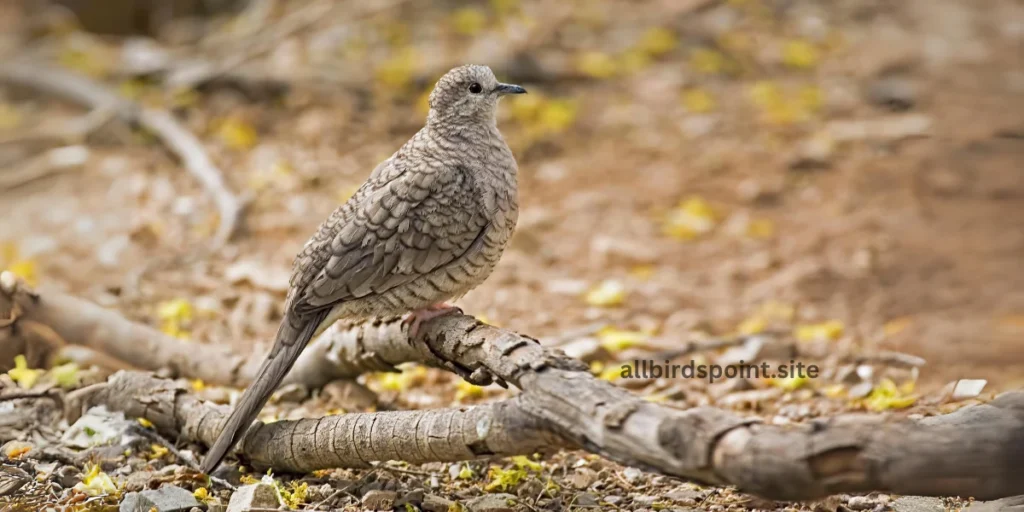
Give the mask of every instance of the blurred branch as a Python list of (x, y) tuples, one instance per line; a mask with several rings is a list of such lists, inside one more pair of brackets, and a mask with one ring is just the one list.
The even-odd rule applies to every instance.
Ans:
[(170, 112), (161, 109), (142, 107), (120, 96), (102, 84), (81, 75), (37, 64), (5, 63), (0, 66), (0, 82), (16, 85), (42, 91), (82, 105), (94, 110), (112, 110), (124, 121), (137, 124), (151, 132), (174, 154), (182, 161), (188, 171), (200, 182), (217, 206), (219, 214), (219, 227), (214, 239), (216, 247), (226, 243), (239, 227), (244, 207), (243, 201), (230, 191), (220, 170), (213, 164), (199, 140), (178, 122)]
[[(510, 400), (469, 408), (355, 414), (253, 425), (240, 445), (242, 454), (259, 466), (297, 472), (336, 467), (365, 467), (372, 461), (397, 460), (416, 462), (463, 460), (495, 455), (529, 454), (539, 450), (578, 447), (627, 465), (708, 484), (733, 485), (746, 492), (774, 499), (809, 500), (837, 493), (874, 491), (937, 496), (955, 494), (987, 499), (1014, 495), (1024, 484), (1024, 392), (1007, 393), (989, 403), (965, 407), (951, 414), (914, 420), (875, 415), (847, 414), (802, 425), (777, 426), (708, 406), (682, 410), (647, 401), (591, 374), (586, 364), (513, 332), (483, 324), (469, 315), (447, 315), (424, 324), (422, 337), (412, 341), (398, 319), (338, 328), (335, 337), (323, 337), (314, 343), (325, 347), (318, 357), (353, 372), (385, 368), (402, 361), (418, 361), (451, 370), (478, 385), (494, 382), (516, 386), (523, 392)], [(143, 374), (121, 372), (105, 384), (84, 388), (68, 398), (70, 415), (100, 404), (151, 420), (160, 429), (207, 445), (215, 439), (227, 409), (201, 402), (181, 386)], [(187, 344), (170, 338), (154, 343), (152, 331), (85, 302), (54, 294), (38, 295), (25, 288), (8, 272), (0, 276), (0, 311), (13, 311), (10, 329), (17, 329), (19, 318), (47, 323), (62, 336), (70, 333), (67, 323), (97, 338), (135, 336), (134, 350), (141, 353)], [(226, 350), (203, 345), (203, 359), (230, 368), (235, 361)], [(102, 318), (106, 325), (85, 322), (89, 317)]]

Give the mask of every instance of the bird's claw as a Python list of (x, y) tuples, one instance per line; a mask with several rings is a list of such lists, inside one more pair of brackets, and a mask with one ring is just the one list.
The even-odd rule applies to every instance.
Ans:
[(412, 311), (403, 321), (409, 328), (409, 335), (410, 339), (415, 339), (418, 335), (422, 324), (432, 319), (457, 312), (461, 313), (461, 309), (457, 307), (442, 303), (419, 309)]

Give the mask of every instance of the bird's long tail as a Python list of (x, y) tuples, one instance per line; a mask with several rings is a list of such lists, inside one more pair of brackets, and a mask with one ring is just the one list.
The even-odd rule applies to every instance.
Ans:
[(301, 316), (289, 312), (282, 321), (277, 334), (273, 348), (260, 368), (251, 384), (243, 393), (224, 425), (217, 439), (210, 449), (204, 460), (201, 468), (204, 473), (212, 472), (248, 429), (270, 397), (291, 368), (330, 310), (324, 310)]

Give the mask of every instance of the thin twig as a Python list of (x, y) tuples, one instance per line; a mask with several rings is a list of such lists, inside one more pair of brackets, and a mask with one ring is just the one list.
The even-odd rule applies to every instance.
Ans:
[(0, 66), (0, 82), (6, 82), (45, 91), (49, 93), (86, 106), (91, 109), (112, 109), (125, 121), (137, 124), (154, 134), (174, 154), (180, 159), (187, 169), (202, 185), (215, 202), (219, 212), (219, 227), (214, 239), (215, 247), (227, 242), (237, 229), (243, 212), (244, 204), (226, 185), (222, 173), (212, 162), (198, 139), (165, 110), (143, 107), (120, 96), (103, 84), (81, 75), (35, 63), (8, 63)]

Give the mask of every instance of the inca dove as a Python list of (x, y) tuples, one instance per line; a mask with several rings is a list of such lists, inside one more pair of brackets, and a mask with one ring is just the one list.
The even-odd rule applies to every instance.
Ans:
[(410, 336), (416, 335), (420, 322), (450, 310), (444, 303), (460, 297), (483, 281), (491, 273), (513, 231), (517, 218), (517, 164), (496, 126), (496, 106), (501, 95), (525, 93), (521, 86), (499, 83), (488, 67), (470, 65), (453, 69), (439, 80), (429, 98), (430, 109), (426, 125), (386, 161), (378, 165), (358, 191), (323, 223), (295, 260), (283, 319), (271, 351), (249, 388), (244, 392), (203, 463), (204, 473), (212, 471), (247, 429), (310, 340), (339, 318), (354, 319), (396, 315), (412, 311)]

